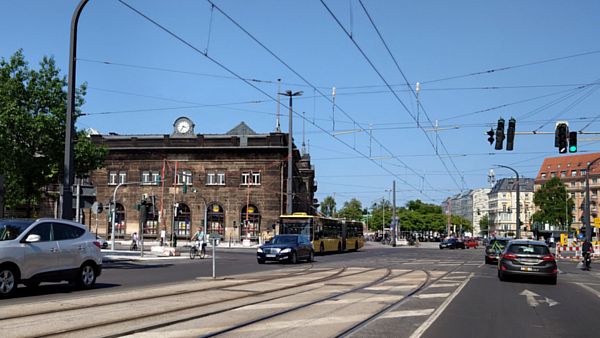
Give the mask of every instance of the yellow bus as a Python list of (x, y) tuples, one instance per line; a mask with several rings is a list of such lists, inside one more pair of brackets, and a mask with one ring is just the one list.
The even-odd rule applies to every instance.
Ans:
[(309, 215), (305, 213), (294, 213), (291, 215), (281, 215), (279, 225), (279, 234), (299, 234), (307, 236), (311, 240), (315, 252), (322, 254), (329, 252), (357, 251), (364, 246), (364, 239), (363, 232), (364, 226), (362, 222), (334, 218)]

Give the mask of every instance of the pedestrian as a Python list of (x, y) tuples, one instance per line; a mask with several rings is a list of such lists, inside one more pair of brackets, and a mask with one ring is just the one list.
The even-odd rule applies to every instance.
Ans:
[(593, 247), (590, 241), (586, 238), (582, 246), (582, 251), (584, 266), (584, 270), (588, 271), (590, 270), (591, 260), (591, 255), (593, 252)]
[(161, 230), (160, 235), (160, 246), (164, 246), (164, 244), (166, 237), (166, 230)]
[(131, 243), (130, 250), (133, 251), (137, 250), (138, 246), (137, 244), (138, 240), (138, 236), (137, 232), (133, 232), (133, 233), (131, 237), (132, 241)]

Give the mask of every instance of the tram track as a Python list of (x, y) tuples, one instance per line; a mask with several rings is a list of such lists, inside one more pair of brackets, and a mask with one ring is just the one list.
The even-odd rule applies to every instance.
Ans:
[[(330, 275), (303, 282), (258, 292), (252, 291), (234, 290), (233, 293), (246, 292), (246, 294), (237, 294), (231, 299), (221, 299), (213, 301), (186, 302), (180, 306), (175, 306), (163, 311), (157, 311), (145, 312), (140, 315), (134, 315), (100, 321), (96, 320), (80, 325), (72, 326), (67, 329), (51, 330), (42, 334), (36, 333), (29, 336), (42, 337), (87, 336), (115, 337), (140, 332), (144, 332), (171, 325), (222, 313), (253, 304), (258, 304), (287, 297), (290, 289), (299, 288), (316, 285), (339, 278), (349, 277), (375, 270), (371, 269), (349, 273), (345, 267), (339, 269)], [(246, 303), (206, 312), (198, 313), (198, 309), (205, 309), (212, 305), (218, 305), (233, 299), (237, 301), (283, 292), (286, 294), (266, 298), (250, 303)], [(219, 289), (232, 292), (229, 288), (243, 286), (254, 285), (260, 282), (256, 280), (248, 283), (231, 284), (218, 288), (212, 288), (212, 290)], [(150, 318), (154, 318), (154, 322), (140, 325), (139, 321)], [(135, 327), (135, 329), (125, 330), (112, 330), (111, 327)], [(56, 316), (74, 309), (60, 310), (53, 312)], [(287, 278), (304, 277), (308, 274), (296, 274)], [(102, 327), (103, 332), (112, 332), (98, 335), (97, 327)], [(128, 304), (130, 308), (135, 309), (136, 303)], [(176, 315), (178, 319), (168, 319)], [(308, 292), (315, 289), (310, 289), (302, 292)], [(200, 292), (205, 292), (210, 289), (205, 289)], [(126, 323), (134, 323), (130, 326)], [(273, 280), (269, 278), (263, 280)]]

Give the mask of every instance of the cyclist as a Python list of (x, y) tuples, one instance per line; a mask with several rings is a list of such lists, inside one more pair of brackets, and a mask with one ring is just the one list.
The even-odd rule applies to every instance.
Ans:
[(204, 239), (205, 235), (203, 231), (203, 228), (200, 226), (192, 237), (191, 240), (193, 241), (195, 240), (196, 241), (195, 245), (197, 249), (197, 250), (201, 251), (204, 247)]
[(137, 241), (138, 243), (138, 237), (137, 232), (134, 232), (131, 237), (132, 241), (131, 243), (130, 250), (133, 251), (137, 250), (138, 248)]
[(591, 255), (593, 252), (593, 247), (590, 241), (586, 239), (582, 246), (583, 261), (584, 265), (584, 270), (590, 271), (591, 259)]

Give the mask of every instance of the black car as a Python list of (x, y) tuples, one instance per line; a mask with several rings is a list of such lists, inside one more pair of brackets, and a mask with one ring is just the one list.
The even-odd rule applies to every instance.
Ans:
[(499, 256), (505, 248), (511, 239), (509, 238), (492, 238), (486, 246), (485, 253), (485, 263), (490, 264), (494, 263), (498, 261)]
[(556, 284), (558, 269), (555, 257), (550, 251), (547, 245), (543, 241), (521, 240), (514, 240), (509, 242), (499, 258), (498, 267), (498, 278), (503, 282), (508, 276), (515, 275), (542, 277), (548, 279), (551, 284)]
[(266, 261), (288, 261), (294, 264), (300, 260), (304, 259), (308, 262), (312, 262), (314, 258), (314, 250), (311, 242), (306, 236), (300, 235), (291, 235), (277, 235), (270, 241), (261, 246), (257, 250), (257, 260), (259, 264), (263, 264)]
[(444, 240), (439, 244), (439, 248), (442, 249), (446, 248), (451, 249), (465, 249), (465, 245), (464, 242), (458, 240), (458, 239), (451, 238), (449, 239)]

